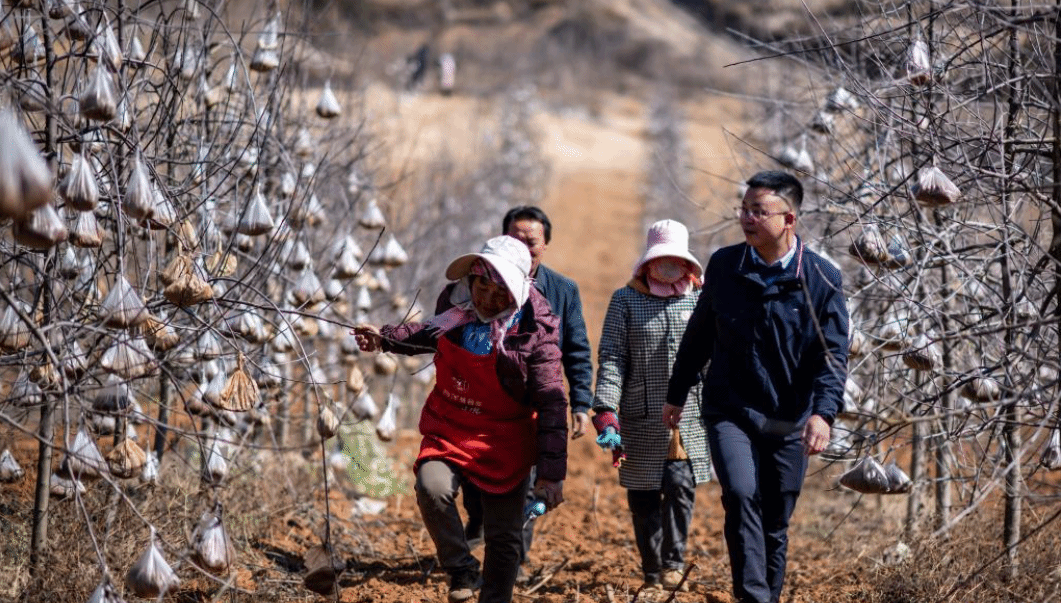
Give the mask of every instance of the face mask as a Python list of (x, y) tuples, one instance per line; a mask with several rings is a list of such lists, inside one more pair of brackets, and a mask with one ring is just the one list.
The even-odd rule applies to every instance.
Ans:
[(648, 267), (648, 274), (651, 279), (668, 284), (674, 283), (684, 277), (687, 273), (688, 269), (684, 261), (676, 258), (662, 258), (651, 261)]

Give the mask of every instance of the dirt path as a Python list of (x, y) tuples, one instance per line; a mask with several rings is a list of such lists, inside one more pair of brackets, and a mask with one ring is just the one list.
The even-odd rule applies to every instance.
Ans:
[[(642, 219), (645, 172), (650, 150), (646, 127), (646, 104), (633, 98), (602, 93), (594, 117), (582, 112), (557, 113), (540, 107), (532, 123), (539, 137), (539, 151), (550, 167), (545, 196), (539, 203), (553, 221), (553, 238), (546, 256), (546, 263), (576, 281), (580, 286), (591, 344), (595, 346), (611, 293), (625, 283), (644, 246)], [(373, 132), (406, 169), (444, 152), (458, 161), (472, 161), (482, 138), (493, 125), (481, 118), (494, 112), (485, 101), (459, 96), (397, 95), (385, 86), (369, 87), (364, 96), (364, 112)], [(740, 118), (740, 105), (735, 100), (719, 97), (688, 104), (682, 108), (687, 117), (686, 132), (692, 187), (691, 203), (696, 204), (700, 223), (688, 225), (694, 232), (693, 243), (704, 262), (712, 242), (733, 240), (732, 234), (709, 240), (704, 233), (728, 215), (742, 166), (737, 163), (723, 127), (735, 128)]]
[[(600, 102), (600, 119), (542, 113), (535, 122), (542, 136), (541, 148), (552, 167), (550, 183), (542, 206), (555, 223), (546, 263), (576, 280), (580, 286), (591, 343), (595, 349), (611, 293), (628, 281), (631, 269), (644, 248), (643, 198), (649, 149), (646, 127), (646, 104), (626, 97), (609, 96)], [(697, 206), (698, 223), (688, 225), (694, 232), (693, 243), (705, 263), (710, 242), (733, 242), (732, 232), (711, 239), (695, 233), (713, 232), (720, 219), (727, 219), (739, 174), (722, 126), (733, 126), (734, 117), (740, 115), (736, 101), (717, 98), (683, 108), (687, 116), (686, 131), (693, 192), (689, 202)]]
[(551, 178), (542, 206), (553, 222), (553, 238), (547, 252), (546, 263), (576, 281), (580, 288), (591, 345), (595, 349), (611, 293), (629, 279), (629, 272), (644, 246), (641, 232), (643, 172), (646, 161), (644, 141), (644, 106), (635, 100), (613, 97), (602, 102), (601, 120), (592, 120), (582, 116), (539, 115), (535, 123), (541, 134), (541, 150), (551, 165)]

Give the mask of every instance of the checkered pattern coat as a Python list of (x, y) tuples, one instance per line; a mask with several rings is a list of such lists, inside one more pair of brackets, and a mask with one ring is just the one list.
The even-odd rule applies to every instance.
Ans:
[[(695, 288), (681, 297), (663, 298), (647, 295), (628, 285), (613, 293), (605, 319), (598, 352), (598, 369), (593, 408), (598, 411), (613, 410), (619, 414), (621, 438), (627, 457), (619, 469), (620, 484), (628, 489), (647, 490), (660, 489), (669, 445), (669, 429), (662, 424), (662, 408), (665, 401), (671, 369), (688, 320), (696, 304), (701, 289)], [(700, 418), (701, 388), (695, 385), (690, 391), (679, 428), (697, 483), (709, 481), (711, 475), (709, 454), (705, 430)]]

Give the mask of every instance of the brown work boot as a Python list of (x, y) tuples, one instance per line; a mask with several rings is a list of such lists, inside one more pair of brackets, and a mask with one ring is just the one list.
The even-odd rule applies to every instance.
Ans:
[(660, 579), (657, 574), (652, 574), (648, 575), (645, 575), (644, 580), (640, 588), (641, 591), (656, 590), (661, 590), (661, 586)]

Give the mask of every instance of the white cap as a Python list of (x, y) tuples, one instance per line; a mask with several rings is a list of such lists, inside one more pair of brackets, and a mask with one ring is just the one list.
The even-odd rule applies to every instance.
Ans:
[(529, 297), (531, 260), (529, 249), (522, 241), (506, 235), (502, 235), (487, 240), (479, 252), (463, 255), (453, 260), (446, 269), (445, 275), (448, 280), (457, 280), (467, 276), (475, 259), (481, 259), (489, 263), (500, 275), (518, 307), (522, 306)]

